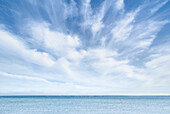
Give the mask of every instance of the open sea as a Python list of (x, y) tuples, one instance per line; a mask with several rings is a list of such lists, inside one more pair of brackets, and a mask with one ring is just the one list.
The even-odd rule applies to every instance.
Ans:
[(170, 114), (170, 96), (0, 96), (0, 114)]

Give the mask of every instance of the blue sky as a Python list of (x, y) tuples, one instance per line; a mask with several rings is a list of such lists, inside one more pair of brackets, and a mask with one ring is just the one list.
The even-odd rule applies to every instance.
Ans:
[(93, 94), (98, 95), (102, 94), (107, 95), (119, 95), (117, 94), (129, 95), (170, 94), (170, 22), (170, 0), (40, 0), (0, 0), (0, 94), (40, 94), (63, 95), (80, 95), (84, 94), (91, 95)]

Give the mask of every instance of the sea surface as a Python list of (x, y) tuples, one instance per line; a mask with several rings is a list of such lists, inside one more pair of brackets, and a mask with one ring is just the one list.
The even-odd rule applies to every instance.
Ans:
[(0, 114), (170, 114), (170, 96), (0, 96)]

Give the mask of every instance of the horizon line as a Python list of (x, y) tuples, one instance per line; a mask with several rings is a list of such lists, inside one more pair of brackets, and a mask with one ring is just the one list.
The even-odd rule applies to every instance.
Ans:
[(141, 94), (136, 95), (130, 94), (132, 95), (122, 95), (124, 94), (116, 95), (84, 95), (86, 94), (82, 95), (70, 95), (72, 94), (68, 95), (42, 95), (36, 94), (38, 95), (34, 94), (30, 94), (32, 95), (26, 94), (20, 94), (22, 95), (18, 94), (13, 94), (9, 95), (0, 95), (0, 97), (6, 97), (10, 96), (13, 97), (11, 96), (16, 97), (14, 96), (18, 97), (22, 96), (21, 97), (23, 96), (28, 97), (35, 97), (33, 96), (38, 97), (42, 97), (40, 96), (45, 97), (49, 97), (47, 96), (51, 97), (49, 96), (54, 97), (82, 97), (80, 96), (84, 97), (82, 96), (86, 97), (90, 96), (88, 97), (113, 97), (111, 96), (115, 97), (113, 96), (118, 97), (120, 96), (121, 98), (121, 96), (124, 97), (128, 96), (126, 97), (131, 96), (145, 96), (143, 97), (152, 96), (169, 96), (170, 98), (170, 94), (145, 94), (141, 95), (143, 94), (139, 95)]

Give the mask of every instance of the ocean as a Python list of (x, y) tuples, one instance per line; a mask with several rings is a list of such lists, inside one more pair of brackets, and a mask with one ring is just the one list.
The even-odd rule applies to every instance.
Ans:
[(170, 114), (170, 96), (0, 96), (0, 114)]

